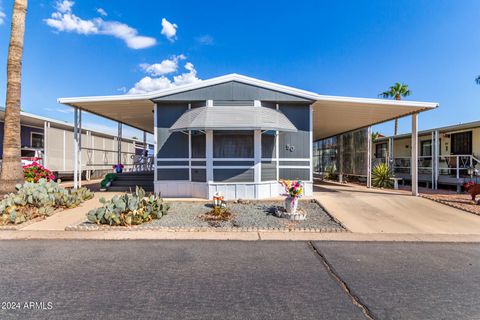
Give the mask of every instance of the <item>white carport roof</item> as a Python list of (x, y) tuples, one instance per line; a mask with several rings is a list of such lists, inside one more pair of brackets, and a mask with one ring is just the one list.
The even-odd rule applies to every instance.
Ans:
[(120, 122), (133, 127), (153, 133), (153, 117), (154, 99), (232, 81), (243, 83), (284, 93), (311, 100), (313, 108), (313, 115), (314, 140), (325, 138), (408, 115), (436, 108), (439, 104), (430, 102), (402, 101), (379, 99), (327, 96), (236, 74), (225, 75), (191, 84), (143, 94), (131, 95), (100, 96), (68, 98), (59, 98), (58, 102), (67, 105), (113, 120)]

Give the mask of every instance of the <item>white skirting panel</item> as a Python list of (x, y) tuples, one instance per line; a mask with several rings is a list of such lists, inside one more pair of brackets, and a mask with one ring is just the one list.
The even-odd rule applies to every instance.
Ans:
[[(154, 181), (155, 193), (160, 193), (162, 197), (168, 198), (183, 197), (189, 197), (211, 199), (216, 192), (219, 192), (223, 194), (226, 200), (243, 199), (266, 199), (282, 195), (285, 192), (278, 182), (252, 183), (231, 183), (227, 184), (217, 183), (213, 183), (209, 184), (201, 182), (177, 181)], [(310, 182), (305, 182), (304, 193), (305, 196), (313, 196), (313, 184)]]

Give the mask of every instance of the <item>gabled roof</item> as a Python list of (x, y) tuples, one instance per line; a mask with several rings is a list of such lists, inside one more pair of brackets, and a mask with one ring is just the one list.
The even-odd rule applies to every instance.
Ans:
[(153, 100), (185, 92), (217, 85), (229, 82), (237, 82), (266, 89), (302, 98), (311, 101), (314, 113), (313, 123), (315, 140), (362, 128), (368, 126), (437, 107), (439, 103), (411, 101), (402, 100), (402, 101), (378, 99), (320, 95), (316, 93), (236, 74), (230, 74), (190, 84), (142, 94), (132, 94), (105, 96), (59, 98), (58, 102), (67, 105), (73, 106), (100, 116), (129, 125), (148, 132), (153, 132), (153, 118), (152, 113), (154, 105)]
[(316, 100), (322, 96), (315, 93), (287, 86), (261, 80), (234, 73), (205, 80), (203, 80), (193, 83), (147, 93), (137, 94), (109, 95), (111, 96), (91, 96), (67, 98), (59, 98), (57, 102), (67, 105), (80, 102), (119, 101), (123, 101), (127, 100), (131, 101), (140, 100), (150, 100), (183, 92), (189, 91), (202, 88), (233, 81), (252, 85), (301, 97), (312, 100)]

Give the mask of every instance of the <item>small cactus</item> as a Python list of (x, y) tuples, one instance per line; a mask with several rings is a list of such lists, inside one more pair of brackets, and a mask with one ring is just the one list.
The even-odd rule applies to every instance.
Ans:
[(98, 224), (106, 224), (114, 226), (122, 225), (123, 226), (136, 225), (156, 219), (159, 219), (168, 212), (169, 206), (162, 201), (164, 200), (155, 195), (151, 195), (145, 198), (145, 191), (141, 188), (137, 187), (135, 192), (131, 194), (124, 194), (119, 196), (115, 196), (110, 200), (100, 199), (102, 207), (91, 210), (87, 215), (88, 221)]
[(41, 179), (37, 182), (27, 182), (22, 185), (16, 185), (17, 192), (5, 196), (0, 202), (0, 225), (9, 224), (18, 224), (39, 217), (44, 217), (52, 215), (57, 208), (72, 208), (77, 206), (83, 202), (90, 199), (94, 196), (92, 192), (84, 187), (76, 190), (63, 188), (59, 183), (52, 181), (48, 181), (45, 179)]

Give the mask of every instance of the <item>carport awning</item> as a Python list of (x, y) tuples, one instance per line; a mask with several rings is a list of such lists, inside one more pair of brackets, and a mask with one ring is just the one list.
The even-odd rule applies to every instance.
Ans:
[(330, 96), (320, 96), (313, 104), (313, 135), (314, 140), (319, 140), (366, 127), (427, 110), (436, 108), (439, 104), (435, 103), (408, 101), (402, 101), (378, 99), (358, 98)]
[(271, 130), (280, 131), (295, 132), (298, 130), (284, 114), (276, 110), (264, 107), (236, 106), (219, 106), (217, 107), (201, 107), (192, 109), (185, 112), (170, 128), (170, 132), (193, 130)]

